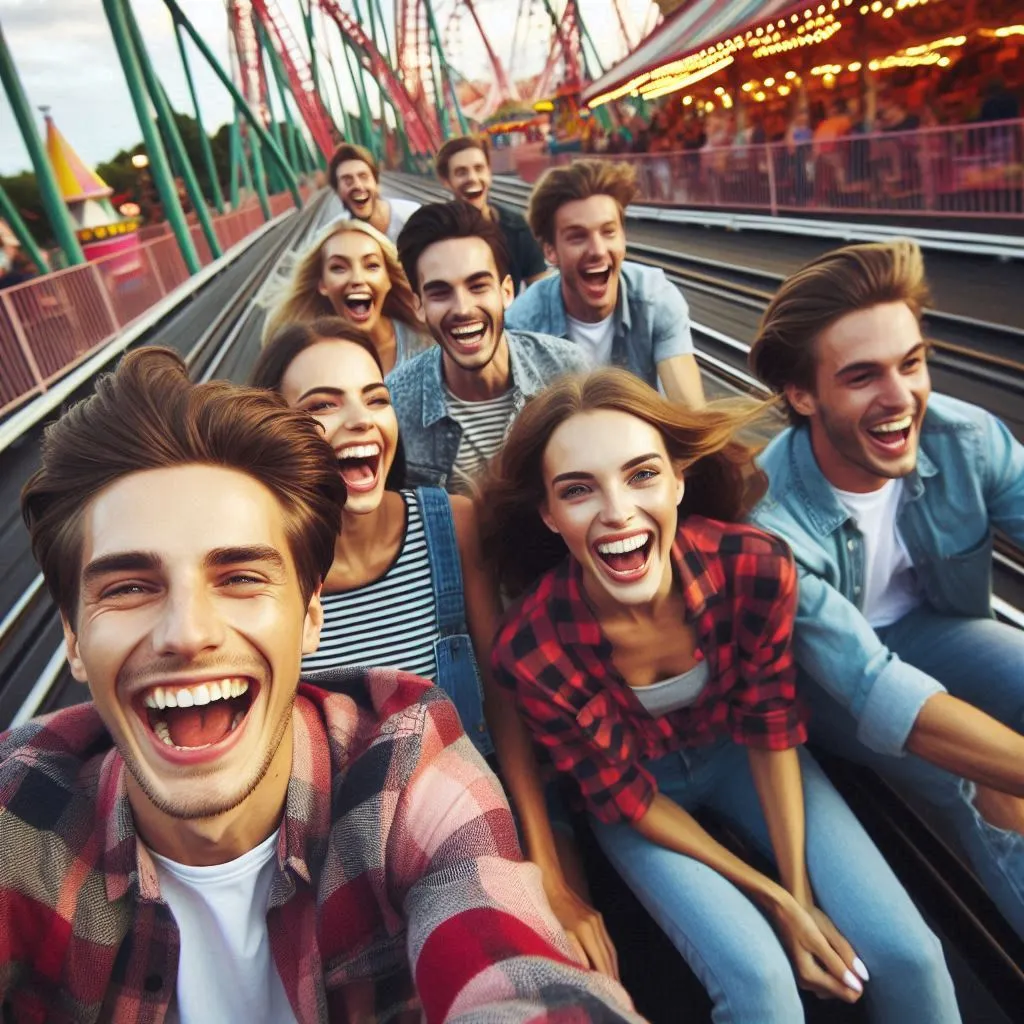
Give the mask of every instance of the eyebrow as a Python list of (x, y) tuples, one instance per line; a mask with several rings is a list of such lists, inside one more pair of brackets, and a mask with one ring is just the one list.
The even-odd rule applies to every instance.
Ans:
[[(594, 229), (585, 224), (577, 222), (573, 222), (561, 228), (562, 233), (568, 233), (574, 231), (582, 231), (587, 232)], [(597, 226), (595, 230), (603, 230), (609, 227), (619, 227), (619, 222), (615, 220), (609, 220)]]
[[(152, 571), (161, 567), (164, 561), (155, 552), (137, 551), (125, 551), (99, 557), (90, 562), (84, 569), (82, 575), (83, 584), (88, 585), (103, 577), (113, 573), (137, 571)], [(212, 549), (203, 559), (204, 568), (213, 568), (245, 563), (262, 562), (281, 572), (285, 571), (285, 560), (277, 550), (269, 545), (251, 545)]]
[[(661, 453), (653, 452), (639, 456), (628, 461), (620, 467), (620, 471), (627, 471), (645, 462), (662, 458)], [(573, 480), (587, 480), (595, 478), (593, 473), (576, 471), (560, 474), (553, 478), (552, 484)]]
[[(482, 270), (470, 275), (466, 279), (466, 283), (469, 284), (484, 280), (496, 280), (496, 275), (489, 270)], [(425, 292), (433, 288), (451, 288), (453, 283), (443, 280), (432, 280), (422, 284), (422, 290)]]
[[(299, 395), (298, 402), (304, 401), (308, 397), (315, 394), (328, 394), (338, 396), (342, 396), (344, 393), (343, 389), (327, 386), (316, 386)], [(377, 390), (381, 389), (389, 393), (386, 385), (382, 382), (376, 382), (367, 385), (362, 388), (360, 393), (365, 395)]]
[[(881, 365), (880, 362), (862, 361), (860, 362), (852, 363), (842, 367), (835, 373), (835, 377), (847, 376), (873, 369)], [(921, 350), (927, 350), (927, 346), (926, 342), (922, 340), (916, 344), (901, 357), (899, 361), (903, 362)]]

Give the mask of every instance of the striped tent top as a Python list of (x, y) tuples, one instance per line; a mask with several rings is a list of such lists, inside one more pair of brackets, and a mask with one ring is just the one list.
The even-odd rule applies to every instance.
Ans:
[(358, 588), (322, 596), (324, 622), (318, 651), (302, 658), (302, 672), (349, 666), (398, 668), (434, 681), (437, 672), (434, 648), (438, 630), (432, 580), (422, 514), (414, 491), (405, 489), (401, 493), (406, 505), (406, 528), (396, 559), (381, 577)]

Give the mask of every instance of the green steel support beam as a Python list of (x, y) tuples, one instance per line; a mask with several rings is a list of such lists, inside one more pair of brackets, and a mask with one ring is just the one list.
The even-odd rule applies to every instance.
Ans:
[[(322, 78), (316, 46), (312, 7), (310, 0), (299, 0), (299, 4), (310, 53), (310, 65), (314, 83), (322, 93), (325, 105), (330, 109), (330, 91), (323, 88), (324, 76)], [(332, 60), (328, 50), (328, 63), (331, 69), (331, 75), (338, 101), (343, 133), (346, 139), (351, 139), (353, 135), (348, 113), (341, 98)], [(317, 166), (325, 170), (328, 162), (316, 146), (318, 162), (309, 169), (314, 172)], [(301, 149), (305, 150), (304, 139), (300, 131), (299, 139), (303, 144)]]
[(200, 105), (189, 63), (181, 28), (176, 22), (174, 28), (179, 51), (193, 105), (204, 161), (211, 184), (212, 199), (218, 214), (224, 214), (224, 199), (211, 146), (203, 124)]
[[(429, 30), (432, 38), (433, 46), (436, 51), (443, 81), (443, 85), (447, 90), (458, 121), (459, 133), (463, 135), (468, 134), (468, 123), (458, 101), (450, 69), (444, 54), (442, 43), (431, 0), (423, 0), (427, 13)], [(444, 108), (444, 98), (442, 93), (441, 103)]]
[(269, 221), (271, 217), (267, 185), (267, 176), (262, 154), (261, 139), (249, 137), (249, 148), (252, 160), (252, 178), (265, 221)]
[(121, 0), (103, 0), (103, 6), (118, 53), (143, 137), (150, 164), (150, 172), (159, 194), (168, 221), (174, 234), (189, 274), (197, 273), (201, 268), (201, 262), (192, 240), (189, 228), (176, 189), (166, 153), (147, 101), (142, 72), (129, 32)]
[(230, 167), (229, 174), (230, 204), (233, 211), (238, 209), (240, 200), (239, 187), (239, 178), (241, 174), (241, 163), (245, 160), (241, 148), (241, 140), (237, 117), (232, 122), (229, 138)]
[(231, 95), (236, 105), (248, 122), (252, 129), (271, 155), (276, 166), (280, 169), (297, 208), (301, 208), (303, 204), (298, 188), (298, 182), (288, 165), (285, 156), (276, 145), (231, 79), (175, 0), (164, 0), (176, 23), (180, 23), (211, 68)]
[(85, 263), (86, 259), (77, 238), (72, 220), (58, 188), (53, 170), (46, 155), (42, 141), (30, 110), (29, 104), (0, 26), (0, 77), (32, 163), (43, 204), (52, 229), (69, 265)]
[[(367, 0), (367, 6), (369, 13), (369, 17), (371, 38), (376, 49), (384, 55), (386, 59), (390, 59), (386, 51), (382, 49), (378, 38), (376, 4), (375, 0)], [(386, 129), (385, 104), (384, 89), (377, 82), (381, 131), (381, 145), (382, 151), (380, 155), (383, 156), (384, 142), (384, 137)], [(358, 0), (352, 0), (357, 4)]]
[(359, 52), (347, 37), (343, 36), (343, 40), (346, 59), (356, 91), (360, 114), (360, 122), (363, 144), (373, 152), (377, 151), (369, 105), (362, 79), (363, 70)]
[[(289, 162), (295, 174), (303, 173), (304, 169), (299, 159), (294, 138), (296, 127), (288, 105), (288, 88), (285, 75), (278, 55), (270, 43), (262, 24), (257, 21), (263, 48), (269, 62), (276, 85), (284, 123), (285, 139), (283, 146), (287, 151)], [(272, 122), (277, 128), (277, 121), (272, 109)], [(275, 138), (280, 134), (279, 126)]]
[(176, 123), (171, 105), (150, 61), (148, 53), (129, 0), (121, 0), (124, 21), (141, 70), (143, 78), (169, 143), (169, 148), (178, 167), (201, 228), (209, 246), (213, 258), (219, 258), (222, 252), (205, 199)]
[(0, 183), (0, 213), (13, 231), (21, 247), (26, 251), (41, 273), (47, 273), (49, 269), (43, 254), (27, 227), (18, 210)]

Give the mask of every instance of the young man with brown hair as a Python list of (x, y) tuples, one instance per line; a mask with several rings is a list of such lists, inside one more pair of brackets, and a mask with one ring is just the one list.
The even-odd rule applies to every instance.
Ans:
[(559, 272), (537, 283), (512, 304), (507, 317), (510, 328), (538, 331), (574, 341), (592, 366), (612, 364), (625, 367), (654, 387), (660, 382), (667, 398), (698, 408), (705, 400), (694, 352), (687, 304), (680, 291), (669, 283), (661, 269), (626, 261), (625, 211), (636, 195), (635, 171), (629, 164), (591, 159), (549, 169), (534, 187), (526, 217), (548, 260)]
[(531, 1021), (568, 1011), (572, 1019), (635, 1020), (618, 985), (574, 965), (541, 891), (536, 869), (519, 860), (512, 814), (442, 691), (411, 675), (383, 669), (338, 670), (330, 692), (299, 682), (301, 655), (316, 648), (323, 617), (318, 593), (332, 558), (345, 493), (335, 456), (313, 419), (267, 393), (222, 383), (192, 385), (178, 356), (167, 350), (145, 349), (127, 356), (118, 370), (46, 433), (41, 467), (22, 491), (22, 511), (50, 592), (60, 609), (72, 674), (88, 686), (93, 701), (34, 720), (0, 736), (0, 1016), (21, 1022), (117, 1020), (274, 1024), (336, 1020)]
[(1024, 929), (1024, 633), (993, 618), (991, 599), (992, 530), (997, 528), (1024, 545), (1024, 448), (1001, 422), (980, 408), (932, 392), (920, 322), (928, 297), (921, 251), (913, 241), (852, 245), (817, 258), (784, 282), (765, 313), (749, 359), (755, 374), (786, 401), (792, 425), (770, 444), (760, 460), (770, 479), (770, 492), (755, 511), (754, 522), (789, 542), (800, 568), (799, 608), (793, 644), (813, 709), (812, 730), (825, 748), (870, 765), (928, 803), (967, 853), (992, 897), (1021, 935)]
[(533, 332), (506, 330), (505, 312), (513, 297), (507, 250), (498, 225), (468, 204), (459, 201), (424, 205), (411, 217), (399, 240), (399, 257), (416, 294), (428, 329), (438, 346), (400, 364), (387, 378), (406, 450), (409, 483), (444, 487), (454, 493), (473, 495), (480, 472), (502, 444), (512, 421), (530, 398), (562, 373), (582, 371), (586, 364), (577, 348), (568, 341)]
[(408, 217), (420, 206), (415, 201), (381, 197), (379, 189), (380, 168), (376, 158), (365, 147), (343, 142), (333, 153), (328, 166), (328, 181), (350, 217), (368, 223), (395, 243)]
[(547, 275), (548, 271), (543, 254), (524, 217), (512, 209), (489, 200), (492, 181), (490, 143), (487, 136), (470, 136), (451, 138), (443, 144), (435, 159), (435, 170), (439, 179), (455, 196), (473, 206), (489, 219), (497, 223), (503, 235), (509, 256), (509, 271), (512, 278), (514, 294), (518, 295), (523, 285), (530, 285)]

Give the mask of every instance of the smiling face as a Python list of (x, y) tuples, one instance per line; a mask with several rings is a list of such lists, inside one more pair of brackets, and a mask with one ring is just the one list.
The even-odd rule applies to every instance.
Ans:
[(464, 371), (481, 371), (491, 363), (504, 337), (504, 312), (514, 297), (511, 277), (501, 279), (490, 247), (481, 237), (447, 239), (431, 245), (422, 252), (416, 264), (420, 283), (419, 300), (429, 331), (442, 348), (445, 358)]
[(443, 183), (458, 198), (470, 204), (482, 212), (486, 210), (492, 178), (491, 169), (484, 151), (476, 146), (454, 154), (449, 160), (447, 178), (442, 179)]
[(394, 461), (398, 440), (398, 424), (389, 393), (377, 364), (366, 350), (353, 342), (338, 339), (319, 342), (302, 351), (289, 365), (282, 379), (281, 393), (289, 405), (303, 409), (317, 419), (336, 454), (348, 494), (345, 513), (362, 514), (375, 510), (381, 503), (388, 473)]
[(554, 244), (544, 243), (544, 257), (560, 270), (562, 293), (568, 315), (584, 322), (598, 322), (613, 314), (618, 300), (620, 268), (626, 254), (626, 242), (622, 211), (615, 199), (607, 195), (595, 195), (586, 199), (570, 201), (559, 207), (555, 214)]
[(795, 411), (809, 418), (814, 454), (824, 475), (836, 488), (853, 492), (878, 490), (887, 480), (905, 476), (916, 467), (920, 430), (931, 389), (925, 346), (916, 316), (904, 302), (881, 304), (843, 316), (820, 335), (815, 344), (816, 370), (814, 392), (791, 386), (785, 391)]
[(384, 303), (391, 289), (391, 282), (380, 245), (360, 230), (344, 230), (329, 238), (321, 249), (322, 268), (318, 291), (329, 300), (338, 315), (367, 331), (372, 331), (380, 321)]
[(626, 413), (610, 409), (577, 413), (562, 423), (553, 433), (544, 452), (543, 469), (546, 499), (540, 513), (547, 527), (559, 534), (584, 570), (584, 586), (596, 605), (614, 604), (636, 606), (667, 595), (672, 585), (671, 551), (678, 525), (678, 508), (684, 489), (682, 470), (672, 464), (659, 431), (645, 421)]
[(365, 221), (369, 221), (374, 212), (379, 195), (378, 184), (369, 165), (362, 160), (346, 160), (338, 165), (335, 184), (337, 194), (345, 207), (354, 218)]
[(215, 818), (246, 802), (247, 814), (277, 786), (281, 803), (291, 768), (291, 714), (302, 654), (316, 649), (322, 617), (318, 595), (304, 601), (287, 538), (283, 510), (271, 491), (247, 474), (218, 466), (188, 465), (132, 473), (109, 485), (91, 501), (83, 516), (83, 550), (79, 601), (74, 623), (64, 620), (68, 654), (74, 678), (88, 683), (94, 703), (130, 771), (129, 794), (137, 814), (175, 819)]

